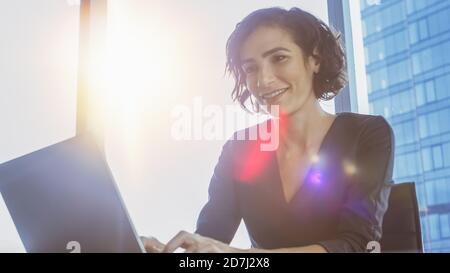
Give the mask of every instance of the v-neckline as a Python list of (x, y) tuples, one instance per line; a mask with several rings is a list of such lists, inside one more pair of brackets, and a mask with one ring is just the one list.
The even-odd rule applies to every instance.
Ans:
[[(275, 163), (275, 170), (276, 168), (278, 190), (281, 194), (281, 198), (284, 204), (288, 206), (294, 202), (298, 197), (301, 191), (305, 188), (305, 184), (307, 179), (310, 175), (312, 170), (313, 170), (316, 163), (311, 163), (305, 172), (302, 179), (301, 177), (302, 183), (289, 200), (287, 200), (284, 192), (284, 188), (279, 166), (276, 150), (273, 151), (273, 156)], [(318, 149), (317, 153), (318, 155), (322, 154), (325, 145), (328, 140), (329, 136), (334, 128), (341, 113), (336, 113), (336, 116), (332, 123), (325, 134)]]

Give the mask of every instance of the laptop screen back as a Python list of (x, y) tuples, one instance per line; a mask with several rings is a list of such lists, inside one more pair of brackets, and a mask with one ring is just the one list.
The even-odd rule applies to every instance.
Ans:
[(78, 136), (0, 165), (0, 190), (7, 207), (27, 252), (143, 252), (143, 248), (131, 222), (102, 152), (91, 139), (85, 136)]

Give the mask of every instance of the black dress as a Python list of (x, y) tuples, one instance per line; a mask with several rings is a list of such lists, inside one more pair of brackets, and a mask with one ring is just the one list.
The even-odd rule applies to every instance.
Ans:
[(310, 167), (300, 188), (289, 202), (285, 202), (275, 151), (260, 151), (261, 140), (241, 140), (231, 139), (224, 145), (209, 186), (209, 199), (201, 211), (197, 223), (196, 233), (219, 240), (229, 244), (243, 218), (253, 247), (267, 249), (295, 247), (317, 244), (322, 246), (329, 252), (364, 252), (369, 241), (379, 241), (382, 233), (382, 219), (387, 208), (392, 178), (394, 147), (394, 136), (391, 128), (383, 117), (350, 113), (339, 113), (322, 141), (318, 155), (319, 161)]

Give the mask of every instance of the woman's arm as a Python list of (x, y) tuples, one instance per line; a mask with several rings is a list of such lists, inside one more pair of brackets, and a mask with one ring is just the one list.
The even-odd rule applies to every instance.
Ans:
[(325, 248), (329, 252), (366, 252), (367, 244), (372, 241), (380, 241), (382, 234), (382, 223), (384, 215), (387, 209), (391, 185), (393, 183), (392, 178), (394, 151), (394, 136), (391, 128), (384, 118), (380, 116), (374, 116), (365, 120), (356, 143), (356, 153), (355, 157), (356, 173), (347, 178), (346, 199), (340, 210), (340, 218), (338, 224), (338, 233), (336, 237), (332, 239), (323, 241), (317, 243)]
[(228, 140), (223, 147), (222, 151), (214, 170), (208, 189), (208, 200), (201, 210), (199, 214), (195, 233), (207, 237), (213, 238), (225, 243), (230, 243), (234, 236), (238, 228), (242, 218), (240, 212), (237, 195), (236, 195), (233, 166), (234, 146), (233, 140)]

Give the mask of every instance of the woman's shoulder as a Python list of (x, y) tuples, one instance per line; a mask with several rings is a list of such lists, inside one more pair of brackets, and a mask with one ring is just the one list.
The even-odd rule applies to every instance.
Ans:
[(383, 143), (387, 144), (392, 149), (394, 145), (394, 135), (393, 130), (389, 123), (383, 116), (377, 115), (360, 114), (356, 113), (346, 112), (337, 114), (341, 122), (341, 128), (344, 133), (348, 135), (350, 139), (359, 143), (375, 143), (379, 145)]
[(364, 114), (349, 112), (343, 112), (336, 114), (336, 115), (345, 122), (361, 126), (365, 126), (375, 124), (383, 124), (387, 126), (389, 126), (388, 122), (386, 120), (383, 116), (377, 115)]
[(383, 131), (390, 134), (392, 133), (392, 128), (388, 122), (383, 116), (377, 115), (362, 114), (350, 112), (344, 112), (336, 114), (341, 122), (341, 126), (345, 127), (349, 127), (353, 132), (358, 131), (367, 131), (367, 130), (371, 131), (375, 130), (376, 131)]

